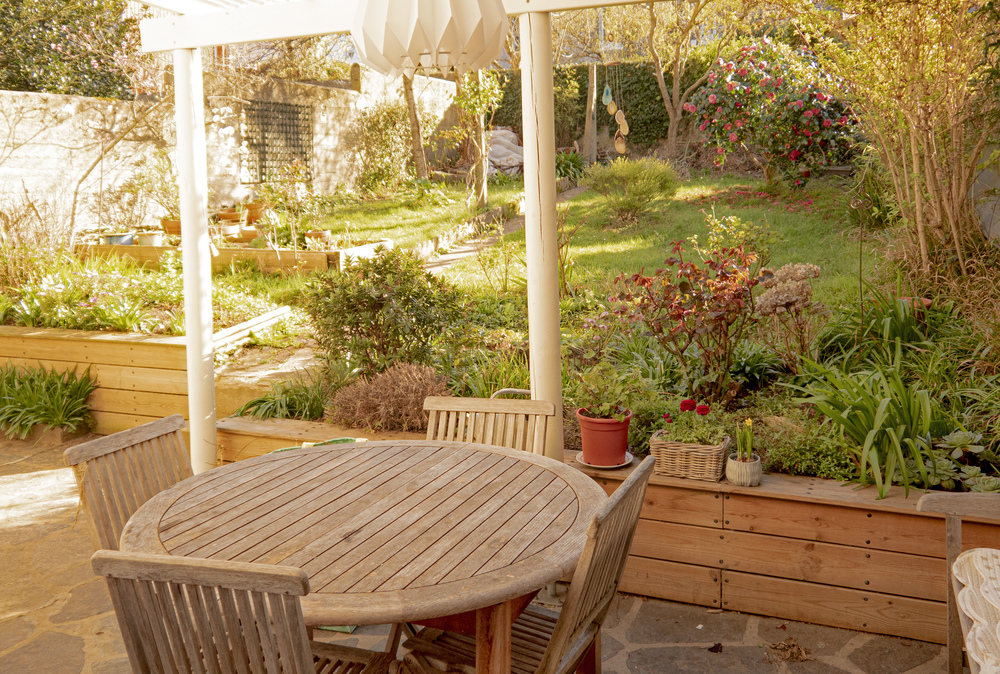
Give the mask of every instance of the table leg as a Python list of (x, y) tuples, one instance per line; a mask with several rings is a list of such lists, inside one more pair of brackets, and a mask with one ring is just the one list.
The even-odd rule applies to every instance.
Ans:
[(506, 602), (476, 610), (476, 674), (511, 674), (511, 627), (513, 620), (512, 602)]

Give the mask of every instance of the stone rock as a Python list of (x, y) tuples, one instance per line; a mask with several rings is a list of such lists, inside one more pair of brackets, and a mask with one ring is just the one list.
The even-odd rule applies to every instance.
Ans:
[(68, 674), (82, 671), (85, 662), (84, 649), (84, 640), (80, 637), (53, 631), (46, 631), (23, 646), (0, 658), (0, 672), (32, 674)]
[(50, 621), (55, 624), (70, 622), (102, 614), (113, 610), (104, 580), (96, 579), (90, 582), (85, 583), (72, 590), (68, 600), (59, 612), (51, 616)]

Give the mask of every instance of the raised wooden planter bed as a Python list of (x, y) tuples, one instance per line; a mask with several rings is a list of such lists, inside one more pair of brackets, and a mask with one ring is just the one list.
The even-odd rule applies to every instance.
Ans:
[[(310, 271), (342, 268), (346, 259), (371, 258), (378, 246), (393, 248), (391, 239), (350, 248), (325, 251), (300, 251), (245, 248), (218, 248), (218, 255), (212, 257), (213, 270), (224, 269), (234, 262), (251, 261), (256, 264), (265, 272)], [(178, 248), (170, 246), (108, 245), (80, 245), (76, 250), (79, 257), (84, 260), (94, 256), (105, 257), (112, 255), (132, 259), (142, 266), (157, 267), (161, 258), (170, 251), (177, 252)]]
[[(876, 501), (874, 488), (856, 490), (833, 480), (766, 474), (760, 487), (751, 488), (657, 476), (652, 477), (620, 590), (675, 601), (939, 643), (946, 642), (946, 604), (945, 525), (943, 516), (916, 512), (917, 489), (904, 499), (902, 489), (894, 489), (888, 498)], [(963, 522), (963, 547), (1000, 547), (1000, 521)], [(598, 481), (610, 494), (632, 470), (597, 471), (570, 458), (566, 460)]]

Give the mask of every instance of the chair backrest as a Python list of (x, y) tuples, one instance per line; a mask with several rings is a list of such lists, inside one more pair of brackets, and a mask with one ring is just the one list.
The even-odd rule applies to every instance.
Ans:
[(133, 672), (156, 674), (180, 674), (209, 672), (215, 674), (302, 674), (315, 671), (299, 597), (309, 593), (308, 575), (299, 568), (100, 550), (91, 559), (95, 573), (105, 577)]
[(555, 405), (549, 401), (470, 398), (454, 397), (427, 397), (424, 402), (424, 410), (429, 412), (427, 440), (470, 442), (497, 445), (544, 455), (546, 429), (549, 418), (555, 417)]
[(654, 457), (648, 456), (612, 495), (591, 522), (583, 552), (577, 566), (564, 603), (549, 643), (535, 674), (551, 674), (567, 670), (569, 663), (561, 662), (567, 649), (589, 630), (595, 631), (603, 623), (612, 600), (616, 593), (624, 570), (644, 499), (645, 491), (655, 463)]
[(63, 453), (67, 462), (74, 470), (80, 491), (82, 505), (92, 521), (101, 549), (117, 550), (119, 538), (123, 528), (133, 513), (153, 496), (193, 474), (188, 450), (181, 434), (185, 423), (181, 415), (175, 415), (69, 448)]

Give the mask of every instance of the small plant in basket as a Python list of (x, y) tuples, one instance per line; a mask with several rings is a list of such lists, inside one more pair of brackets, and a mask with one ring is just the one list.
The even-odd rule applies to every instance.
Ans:
[(726, 477), (730, 482), (739, 486), (756, 486), (760, 484), (762, 473), (760, 457), (753, 453), (754, 434), (752, 420), (747, 418), (736, 430), (736, 437), (737, 451), (729, 455), (726, 466)]
[(650, 439), (650, 452), (656, 459), (655, 473), (711, 481), (718, 481), (724, 473), (726, 455), (731, 441), (719, 413), (713, 414), (712, 409), (708, 404), (698, 402), (690, 397), (671, 404), (658, 423), (659, 429), (655, 431)]

